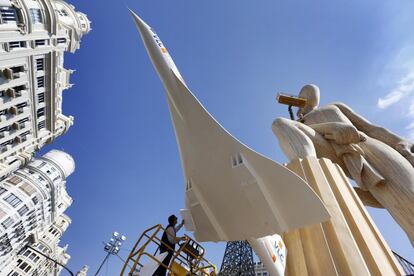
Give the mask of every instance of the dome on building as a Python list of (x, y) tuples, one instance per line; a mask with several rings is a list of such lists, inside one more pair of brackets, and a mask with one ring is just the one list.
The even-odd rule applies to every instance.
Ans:
[(50, 160), (58, 165), (64, 173), (66, 178), (74, 172), (75, 168), (75, 162), (71, 155), (59, 150), (51, 150), (42, 157), (49, 160)]

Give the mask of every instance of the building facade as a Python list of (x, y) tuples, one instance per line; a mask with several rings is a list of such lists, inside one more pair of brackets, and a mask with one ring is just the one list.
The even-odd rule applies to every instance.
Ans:
[(61, 151), (53, 150), (43, 156), (30, 162), (24, 167), (16, 171), (0, 182), (0, 267), (1, 275), (13, 276), (28, 275), (57, 275), (61, 268), (30, 248), (32, 247), (63, 264), (67, 263), (70, 257), (66, 252), (67, 246), (62, 248), (58, 246), (61, 237), (71, 222), (70, 218), (63, 213), (71, 205), (72, 200), (66, 191), (66, 178), (75, 170), (75, 163), (71, 156)]
[(71, 87), (70, 76), (73, 71), (65, 69), (63, 65), (65, 51), (74, 52), (79, 48), (81, 37), (90, 31), (90, 23), (85, 14), (75, 11), (73, 6), (59, 0), (0, 0), (0, 180), (29, 161), (33, 153), (38, 150), (44, 145), (51, 142), (57, 137), (65, 133), (73, 123), (73, 118), (62, 114), (62, 91)]
[(263, 263), (259, 261), (260, 262), (255, 262), (254, 267), (255, 276), (270, 276), (270, 275), (266, 269)]
[(89, 266), (85, 265), (86, 266), (83, 266), (81, 270), (78, 272), (77, 272), (76, 276), (86, 276), (89, 269)]
[(63, 213), (73, 201), (66, 192), (66, 178), (74, 171), (74, 160), (67, 154), (60, 151), (52, 151), (38, 159), (32, 159), (35, 152), (67, 131), (73, 123), (73, 117), (62, 114), (62, 91), (71, 87), (70, 76), (73, 71), (63, 68), (65, 51), (73, 53), (79, 48), (82, 37), (90, 31), (90, 23), (85, 14), (76, 11), (72, 5), (60, 0), (0, 0), (0, 275), (14, 276), (25, 275), (58, 275), (61, 268), (35, 251), (39, 251), (64, 265), (70, 258), (66, 251), (67, 247), (58, 247), (61, 236), (72, 221)]

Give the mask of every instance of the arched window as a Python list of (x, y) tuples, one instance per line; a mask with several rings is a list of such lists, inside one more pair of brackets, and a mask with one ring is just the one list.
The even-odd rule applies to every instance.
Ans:
[(37, 8), (31, 8), (30, 10), (30, 14), (31, 20), (33, 24), (41, 24), (43, 23), (43, 19), (41, 10)]

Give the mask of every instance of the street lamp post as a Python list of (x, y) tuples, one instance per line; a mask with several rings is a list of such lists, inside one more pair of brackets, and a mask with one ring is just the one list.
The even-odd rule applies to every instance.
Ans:
[[(55, 264), (55, 266), (59, 265), (60, 266), (70, 273), (73, 276), (75, 276), (73, 272), (68, 268), (64, 265), (62, 264), (40, 251), (33, 247), (37, 242), (38, 244), (38, 240), (36, 235), (35, 234), (31, 234), (28, 238), (28, 242), (26, 245), (22, 250), (26, 249), (24, 248), (29, 248), (33, 251), (41, 255), (47, 259), (51, 261)], [(21, 250), (20, 252), (22, 252)]]
[(29, 245), (25, 245), (28, 247), (26, 248), (29, 248), (39, 254), (51, 261), (56, 265), (54, 266), (58, 265), (65, 269), (67, 271), (73, 276), (75, 276), (71, 270), (70, 270), (64, 265), (51, 258), (45, 254), (40, 251)]
[(122, 235), (121, 236), (118, 232), (114, 232), (112, 235), (112, 237), (109, 241), (105, 243), (104, 250), (107, 254), (99, 267), (95, 275), (96, 276), (97, 276), (104, 264), (108, 259), (110, 256), (111, 255), (117, 255), (119, 251), (122, 244), (122, 242), (126, 240), (126, 237)]

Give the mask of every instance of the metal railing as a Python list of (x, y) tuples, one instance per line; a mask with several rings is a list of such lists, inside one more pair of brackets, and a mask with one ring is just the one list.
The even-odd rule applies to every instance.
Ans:
[(413, 264), (395, 252), (393, 250), (393, 253), (395, 257), (400, 264), (407, 276), (408, 275), (414, 275), (414, 264)]
[[(124, 265), (120, 274), (121, 276), (125, 274), (132, 276), (139, 275), (139, 272), (143, 266), (140, 259), (145, 258), (151, 260), (161, 266), (165, 267), (168, 272), (172, 275), (181, 275), (176, 270), (177, 266), (185, 268), (192, 275), (205, 275), (203, 276), (215, 275), (215, 266), (209, 262), (203, 257), (205, 252), (204, 248), (188, 236), (185, 234), (186, 240), (181, 244), (179, 244), (179, 248), (175, 250), (161, 240), (160, 236), (165, 230), (162, 226), (158, 224), (144, 231), (132, 249)], [(157, 259), (155, 255), (159, 251), (158, 248), (162, 244), (173, 253), (173, 255), (170, 263), (167, 267), (162, 261)], [(156, 249), (155, 253), (151, 253), (151, 243)]]

